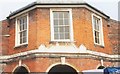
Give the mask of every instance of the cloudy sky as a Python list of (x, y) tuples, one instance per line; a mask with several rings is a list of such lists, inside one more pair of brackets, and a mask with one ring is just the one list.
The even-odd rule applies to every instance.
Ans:
[[(102, 11), (113, 19), (118, 20), (118, 3), (120, 0), (83, 0), (85, 1), (96, 8)], [(11, 12), (12, 12), (18, 9), (23, 7), (32, 2), (37, 1), (35, 0), (0, 0), (0, 20), (2, 20), (6, 18), (10, 13)]]

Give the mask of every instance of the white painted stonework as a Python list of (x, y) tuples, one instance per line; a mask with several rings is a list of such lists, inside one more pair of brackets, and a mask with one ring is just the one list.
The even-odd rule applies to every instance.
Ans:
[[(4, 60), (11, 59), (16, 57), (25, 56), (32, 54), (37, 54), (35, 55), (41, 54), (43, 57), (46, 53), (47, 56), (53, 55), (51, 54), (56, 54), (53, 56), (56, 56), (58, 54), (70, 54), (68, 55), (63, 55), (66, 56), (74, 56), (77, 57), (78, 55), (76, 56), (76, 54), (78, 54), (82, 56), (88, 57), (86, 56), (92, 56), (97, 58), (98, 57), (110, 59), (120, 60), (120, 55), (111, 55), (100, 52), (93, 51), (89, 50), (82, 44), (78, 47), (76, 47), (73, 43), (70, 45), (52, 45), (49, 47), (47, 47), (43, 44), (40, 45), (38, 49), (36, 49), (24, 52), (18, 53), (11, 55), (4, 56), (0, 56), (0, 60)], [(85, 55), (86, 54), (88, 55)]]

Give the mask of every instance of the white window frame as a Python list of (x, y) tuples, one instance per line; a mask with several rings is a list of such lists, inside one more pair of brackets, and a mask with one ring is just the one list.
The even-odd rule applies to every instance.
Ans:
[[(106, 46), (104, 44), (104, 40), (103, 29), (103, 25), (102, 18), (99, 16), (95, 14), (92, 14), (92, 21), (93, 33), (94, 43), (95, 45), (104, 46), (102, 47)], [(95, 30), (94, 25), (94, 17), (98, 18), (99, 20), (100, 18), (100, 25), (99, 28), (100, 26), (99, 30), (100, 28), (99, 32), (100, 30), (99, 39), (99, 44), (95, 42), (95, 33), (94, 28)]]
[[(28, 44), (28, 29), (29, 25), (28, 27), (29, 22), (28, 13), (27, 13), (25, 14), (24, 14), (20, 16), (16, 17), (15, 26), (15, 47), (17, 47)], [(18, 19), (24, 16), (25, 16), (27, 17), (27, 39), (25, 43), (20, 44), (20, 39), (18, 33), (19, 33), (18, 28), (19, 23), (18, 25)]]
[[(73, 42), (74, 41), (73, 38), (73, 23), (72, 20), (73, 22), (72, 17), (72, 9), (70, 8), (55, 8), (57, 9), (53, 8), (53, 10), (51, 7), (50, 12), (50, 18), (51, 32), (51, 41), (56, 42)], [(69, 13), (69, 15), (70, 19), (69, 17), (70, 21), (69, 19), (70, 27), (70, 39), (54, 39), (54, 30), (53, 17), (53, 12), (55, 11), (68, 11)]]

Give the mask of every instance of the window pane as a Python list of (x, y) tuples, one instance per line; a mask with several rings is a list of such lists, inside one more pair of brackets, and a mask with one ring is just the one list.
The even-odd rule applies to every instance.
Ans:
[(97, 35), (95, 30), (95, 32), (95, 38)]
[(24, 44), (27, 40), (27, 38), (25, 37), (23, 37), (23, 42)]
[(23, 20), (23, 30), (27, 29), (27, 17), (24, 17)]
[(20, 29), (20, 31), (23, 30), (22, 20), (20, 19), (19, 23)]
[(65, 33), (65, 39), (70, 39), (70, 37), (69, 33)]
[(59, 12), (59, 17), (60, 19), (63, 18), (63, 12)]
[(94, 29), (96, 29), (96, 18), (94, 16), (93, 21)]
[(27, 29), (27, 23), (24, 24), (24, 29)]
[(22, 38), (20, 38), (20, 44), (22, 44)]
[(95, 37), (99, 37), (99, 32), (95, 31)]
[(97, 26), (95, 22), (94, 26), (95, 30), (97, 30)]
[(23, 30), (25, 30), (25, 24), (23, 22)]
[(22, 22), (22, 19), (19, 19), (19, 23), (21, 26)]
[(23, 37), (26, 37), (27, 35), (27, 31), (23, 31)]
[(100, 41), (99, 40), (99, 37), (97, 41), (98, 41), (97, 43), (99, 44)]
[(20, 25), (20, 32), (22, 29), (22, 25)]
[(95, 16), (93, 20), (94, 24), (94, 29), (98, 31), (99, 31), (100, 25), (100, 19), (99, 19), (96, 17)]
[(53, 12), (53, 18), (58, 18), (58, 13), (57, 12)]
[[(57, 11), (53, 13), (54, 15), (53, 14), (54, 18), (53, 16), (54, 21), (53, 25), (54, 23), (54, 39), (69, 39), (70, 37), (69, 31), (70, 33), (69, 29), (70, 31), (69, 27), (70, 29), (69, 18), (69, 12), (63, 11)], [(56, 16), (57, 16), (57, 17), (56, 18)]]
[(63, 23), (63, 19), (60, 19), (59, 21), (59, 25), (65, 25)]
[(69, 26), (66, 26), (65, 28), (65, 32), (69, 32)]
[(20, 32), (20, 38), (24, 37), (23, 36), (22, 32)]
[(97, 37), (99, 37), (99, 32), (97, 32)]
[(58, 34), (54, 34), (54, 39), (59, 39), (59, 35)]
[(96, 30), (99, 31), (99, 25), (96, 25)]
[(17, 20), (18, 24), (16, 25), (18, 25), (17, 32), (18, 30), (17, 38), (18, 38), (20, 39), (16, 42), (20, 44), (27, 42), (27, 16), (23, 16), (21, 17)]
[(100, 44), (100, 27), (101, 29), (100, 25), (101, 27), (100, 20), (100, 19), (94, 16), (93, 18), (94, 26), (94, 31), (95, 35), (94, 33), (95, 37), (95, 43)]
[(64, 32), (64, 27), (59, 27), (59, 32)]
[(95, 43), (97, 43), (98, 42), (96, 37), (95, 39)]
[(99, 40), (99, 32), (95, 31), (95, 43), (98, 43), (98, 45), (100, 41)]
[(64, 34), (62, 32), (60, 35), (60, 39), (64, 39)]
[(24, 43), (23, 42), (23, 32), (20, 32), (20, 44)]
[(23, 23), (23, 30), (25, 30), (25, 23)]
[(96, 32), (96, 37), (99, 37), (99, 32)]
[(65, 25), (69, 25), (69, 20), (67, 19), (65, 19), (64, 22)]
[(54, 25), (58, 25), (58, 20), (54, 20)]
[(99, 32), (99, 20), (97, 20), (97, 29)]
[(64, 18), (69, 18), (69, 12), (64, 12)]
[(54, 27), (54, 32), (58, 32), (59, 31), (58, 27)]

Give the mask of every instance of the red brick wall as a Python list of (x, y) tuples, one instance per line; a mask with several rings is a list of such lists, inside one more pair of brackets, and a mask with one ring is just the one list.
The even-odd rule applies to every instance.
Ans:
[[(50, 42), (50, 9), (48, 8), (37, 8), (39, 9), (35, 9), (29, 12), (29, 34), (28, 45), (29, 46), (25, 47), (14, 48), (15, 44), (15, 19), (10, 20), (10, 29), (9, 34), (10, 32), (9, 43), (9, 54), (11, 54), (25, 51), (30, 50), (32, 50), (37, 48), (42, 44), (46, 44), (44, 45), (49, 46)], [(73, 23), (74, 39), (76, 46), (81, 46), (79, 45), (84, 44), (88, 49), (97, 51), (106, 53), (111, 54), (112, 54), (112, 49), (110, 45), (110, 42), (108, 38), (108, 30), (107, 26), (108, 22), (103, 18), (102, 19), (103, 23), (103, 27), (104, 37), (105, 47), (101, 47), (96, 45), (94, 45), (93, 37), (92, 26), (92, 18), (91, 14), (94, 13), (84, 8), (74, 8), (72, 9)]]
[[(58, 64), (61, 64), (60, 58), (35, 58), (37, 59), (33, 59), (23, 60), (22, 63), (23, 66), (27, 66), (28, 67), (30, 72), (46, 72), (50, 70), (48, 69), (50, 69), (54, 66)], [(87, 59), (79, 59), (75, 58), (77, 59), (73, 58), (66, 58), (66, 60), (65, 64), (70, 66), (76, 70), (78, 70), (80, 72), (84, 70), (86, 70), (97, 69), (98, 67), (99, 65), (100, 67), (100, 61), (99, 60)], [(14, 69), (18, 66), (19, 62), (18, 61), (16, 62), (12, 62), (7, 64), (7, 67), (4, 68), (4, 71), (7, 72), (13, 72)], [(114, 65), (110, 62), (104, 62), (104, 66), (106, 67), (110, 66), (112, 66)]]
[(80, 9), (75, 8), (77, 9), (73, 9), (73, 19), (74, 33), (74, 37), (76, 38), (74, 38), (76, 42), (77, 47), (78, 46), (82, 44), (84, 44), (88, 49), (100, 52), (102, 52), (110, 54), (112, 53), (110, 44), (107, 34), (108, 36), (108, 31), (107, 26), (108, 22), (103, 18), (102, 19), (103, 25), (103, 29), (104, 39), (105, 47), (101, 47), (96, 45), (94, 45), (93, 35), (92, 26), (92, 13), (94, 12), (88, 11), (90, 10), (79, 8)]
[(37, 46), (38, 48), (41, 44), (45, 44), (46, 46), (49, 45), (50, 41), (50, 36), (51, 38), (50, 31), (50, 9), (48, 8), (40, 8), (42, 9), (37, 9)]
[[(0, 57), (2, 55), (6, 55), (8, 52), (7, 53), (8, 49), (8, 44), (9, 46), (8, 41), (8, 37), (4, 36), (7, 35), (8, 35), (9, 28), (8, 27), (8, 21), (6, 20), (2, 20), (4, 21), (0, 21)], [(3, 65), (1, 62), (0, 67), (0, 72), (3, 72), (4, 63)]]
[(113, 54), (120, 54), (120, 51), (118, 50), (119, 48), (119, 38), (120, 40), (119, 36), (119, 32), (120, 34), (119, 29), (120, 27), (118, 21), (111, 19), (110, 19), (108, 27), (109, 32), (108, 36), (109, 36), (112, 48)]
[(29, 27), (28, 41), (28, 46), (15, 47), (15, 18), (10, 20), (10, 24), (8, 25), (10, 25), (10, 29), (9, 34), (10, 34), (9, 41), (9, 50), (8, 48), (9, 53), (8, 54), (18, 53), (30, 50), (36, 49), (37, 47), (36, 48), (37, 40), (37, 20), (36, 22), (37, 17), (36, 14), (37, 16), (36, 11), (37, 10), (34, 10), (30, 11), (28, 15), (29, 15), (29, 25), (28, 29)]
[(9, 46), (8, 41), (8, 37), (4, 35), (9, 35), (8, 32), (9, 32), (8, 21), (7, 20), (3, 20), (2, 22), (1, 29), (1, 36), (0, 34), (1, 38), (1, 42), (0, 42), (2, 50), (1, 48), (0, 50), (2, 51), (2, 55), (4, 55), (8, 53), (7, 50), (8, 52), (8, 44)]
[[(11, 54), (23, 52), (25, 51), (37, 49), (41, 44), (45, 44), (47, 46), (51, 46), (49, 45), (53, 43), (50, 42), (50, 36), (51, 38), (50, 31), (50, 9), (48, 8), (38, 8), (33, 10), (29, 12), (28, 11), (29, 17), (29, 29), (28, 40), (28, 44), (27, 46), (15, 47), (15, 18), (10, 20), (9, 25), (9, 33), (10, 35), (8, 44), (9, 44), (8, 54)], [(102, 18), (103, 26), (104, 41), (105, 47), (101, 47), (101, 46), (94, 45), (93, 37), (92, 26), (92, 12), (84, 8), (72, 8), (73, 26), (74, 40), (75, 45), (78, 47), (82, 44), (84, 44), (87, 48), (87, 49), (105, 53), (112, 54), (112, 48), (110, 43), (110, 39), (108, 37), (109, 30), (108, 29), (108, 22), (106, 19)], [(45, 72), (48, 68), (50, 66), (53, 64), (60, 62), (60, 58), (36, 58), (32, 59), (28, 59), (23, 61), (22, 63), (28, 66), (30, 70), (30, 71), (35, 72)], [(99, 64), (100, 64), (100, 60), (90, 59), (79, 59), (67, 58), (66, 61), (66, 63), (68, 63), (75, 67), (76, 69), (80, 71), (90, 69), (96, 69)], [(6, 69), (3, 71), (9, 72), (13, 71), (14, 67), (15, 68), (17, 64), (18, 66), (18, 61), (14, 62), (7, 63), (7, 66), (3, 69)], [(104, 62), (104, 64), (105, 66), (112, 65), (111, 62)]]

